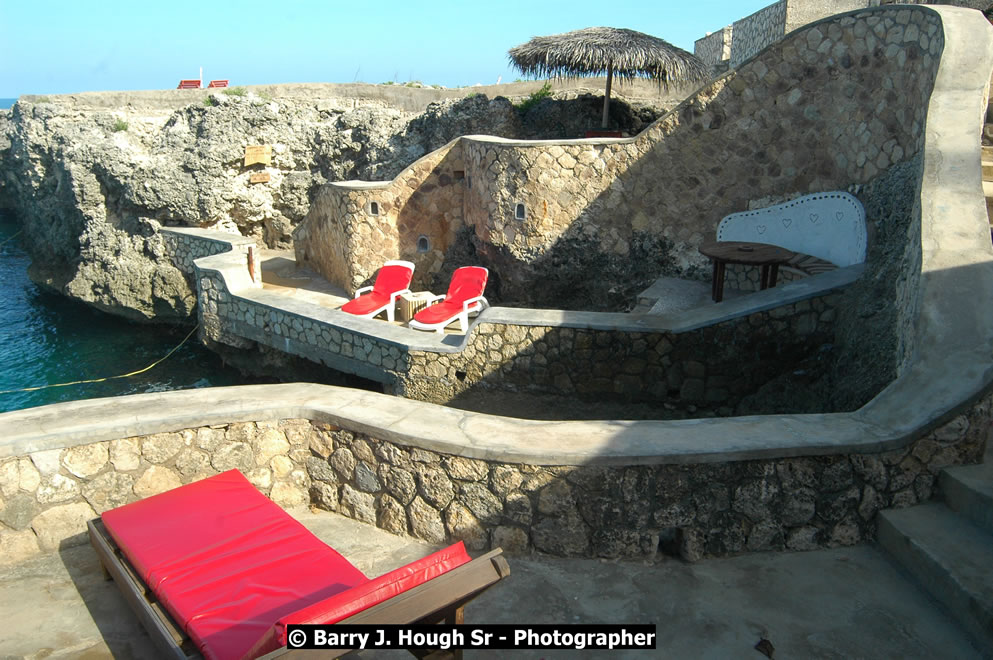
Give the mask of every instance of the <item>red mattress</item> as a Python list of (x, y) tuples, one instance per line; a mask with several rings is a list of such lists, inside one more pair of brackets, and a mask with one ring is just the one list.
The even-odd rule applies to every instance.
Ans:
[(240, 472), (233, 470), (103, 513), (102, 518), (109, 532), (144, 581), (208, 659), (254, 657), (285, 644), (284, 627), (276, 622), (303, 609), (306, 616), (299, 622), (332, 623), (360, 611), (470, 560), (461, 543), (372, 581), (332, 548), (327, 546), (250, 484)]

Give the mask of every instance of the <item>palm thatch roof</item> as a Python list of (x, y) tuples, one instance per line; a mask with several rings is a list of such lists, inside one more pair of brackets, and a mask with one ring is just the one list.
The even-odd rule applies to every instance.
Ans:
[(607, 27), (592, 27), (556, 35), (535, 37), (526, 43), (509, 50), (509, 60), (526, 75), (538, 77), (577, 77), (607, 75), (616, 75), (626, 79), (641, 77), (653, 78), (663, 86), (676, 82), (705, 80), (708, 76), (707, 66), (694, 55), (659, 38), (632, 30)]

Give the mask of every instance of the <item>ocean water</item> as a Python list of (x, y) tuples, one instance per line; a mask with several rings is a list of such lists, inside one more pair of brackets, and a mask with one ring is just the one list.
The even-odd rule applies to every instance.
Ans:
[(132, 323), (39, 288), (30, 281), (26, 273), (30, 260), (19, 243), (18, 226), (8, 212), (0, 210), (0, 412), (4, 412), (64, 401), (147, 392), (252, 383), (233, 368), (225, 366), (217, 355), (200, 346), (195, 335), (165, 361), (147, 372), (131, 377), (23, 392), (27, 388), (109, 377), (140, 370), (164, 356), (181, 343), (191, 328)]
[(17, 99), (11, 98), (0, 98), (0, 110), (10, 108)]

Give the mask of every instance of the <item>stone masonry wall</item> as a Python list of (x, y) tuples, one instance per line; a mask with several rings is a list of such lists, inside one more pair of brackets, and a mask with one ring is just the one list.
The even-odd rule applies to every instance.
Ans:
[(733, 30), (732, 26), (727, 26), (694, 42), (694, 55), (709, 65), (717, 65), (730, 59)]
[(109, 509), (236, 467), (254, 484), (283, 508), (312, 504), (398, 534), (408, 534), (437, 544), (462, 540), (474, 551), (499, 546), (512, 553), (537, 551), (561, 556), (651, 558), (660, 552), (693, 560), (752, 551), (812, 549), (856, 544), (874, 538), (874, 516), (882, 508), (908, 506), (932, 497), (942, 467), (979, 460), (990, 428), (992, 402), (989, 395), (959, 416), (901, 449), (875, 454), (820, 456), (683, 465), (543, 466), (478, 460), (407, 446), (325, 423), (291, 419), (201, 427), (29, 453), (0, 462), (0, 563), (11, 563), (85, 541), (85, 522)]
[(847, 12), (879, 6), (879, 0), (787, 0), (787, 10), (785, 32), (788, 33), (810, 23), (830, 16)]
[(441, 403), (449, 401), (462, 392), (475, 388), (556, 394), (587, 399), (664, 404), (664, 417), (732, 415), (741, 400), (817, 353), (833, 341), (835, 309), (842, 295), (832, 294), (760, 312), (689, 332), (650, 332), (511, 325), (484, 322), (475, 327), (464, 351), (448, 354), (411, 351), (410, 370), (402, 376), (404, 397)]
[(335, 369), (387, 384), (392, 384), (409, 369), (410, 358), (405, 348), (395, 343), (374, 336), (356, 332), (303, 313), (298, 313), (253, 301), (248, 297), (231, 295), (219, 273), (200, 270), (198, 280), (198, 293), (202, 336), (210, 340), (241, 348), (249, 347), (253, 341), (291, 354), (300, 356)]
[(322, 187), (304, 221), (294, 233), (297, 260), (321, 273), (325, 278), (351, 292), (368, 282), (383, 263), (391, 259), (405, 259), (415, 263), (415, 286), (426, 288), (431, 281), (431, 275), (440, 271), (446, 256), (463, 224), (463, 172), (461, 143), (454, 142), (418, 161), (389, 184), (340, 183)]
[(851, 545), (875, 538), (874, 515), (883, 508), (910, 506), (933, 496), (938, 472), (945, 466), (979, 460), (990, 428), (992, 403), (989, 396), (967, 412), (902, 449), (876, 454), (806, 457), (684, 465), (552, 467), (482, 461), (406, 447), (329, 425), (314, 425), (321, 439), (308, 463), (314, 504), (398, 534), (409, 534), (438, 544), (462, 539), (471, 550), (502, 547), (509, 552), (538, 551), (561, 556), (651, 558), (661, 551), (690, 560), (754, 551), (801, 550)]
[(230, 469), (239, 469), (261, 491), (282, 507), (294, 507), (309, 503), (310, 478), (305, 467), (309, 458), (312, 428), (307, 420), (285, 420), (268, 422), (238, 423), (197, 428), (35, 452), (0, 462), (0, 564), (13, 563), (42, 552), (53, 552), (68, 544), (84, 543), (85, 524), (105, 511)]
[[(166, 229), (161, 232), (166, 249), (166, 256), (170, 258), (173, 264), (186, 275), (192, 275), (195, 271), (194, 261), (200, 258), (226, 252), (232, 250), (232, 243), (226, 240), (214, 240), (199, 236), (171, 231)], [(241, 235), (231, 235), (229, 239), (234, 240), (242, 239)]]
[(734, 22), (732, 26), (733, 37), (731, 42), (730, 67), (736, 67), (752, 55), (781, 38), (786, 32), (787, 0), (780, 0), (746, 17)]
[[(730, 60), (730, 66), (735, 67), (792, 31), (812, 22), (837, 14), (879, 5), (878, 0), (781, 0), (737, 21), (733, 25), (722, 28), (727, 34), (725, 41), (726, 52), (722, 58), (710, 59), (717, 55), (714, 37), (718, 32), (697, 41), (705, 55), (704, 61), (714, 65), (724, 60)], [(701, 52), (694, 52), (700, 58)]]

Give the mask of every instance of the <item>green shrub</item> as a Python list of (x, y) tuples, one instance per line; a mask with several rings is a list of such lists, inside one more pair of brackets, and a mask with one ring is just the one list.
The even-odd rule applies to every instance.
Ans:
[(128, 128), (128, 123), (118, 117), (112, 126), (112, 130), (115, 132), (126, 131)]
[(540, 101), (544, 99), (552, 96), (551, 86), (551, 82), (546, 82), (541, 88), (518, 103), (514, 104), (514, 106), (520, 113), (525, 114)]
[(218, 105), (218, 102), (212, 97), (214, 96), (208, 96), (204, 99), (203, 103), (205, 106), (210, 107)]
[(382, 83), (380, 84), (385, 85), (393, 85), (395, 84), (394, 81), (389, 80)]
[(226, 95), (231, 96), (243, 97), (247, 94), (246, 90), (242, 87), (235, 87), (233, 88), (226, 88), (221, 91)]
[(272, 94), (267, 91), (263, 90), (258, 93), (258, 96), (264, 100), (268, 102), (273, 100), (273, 98)]

